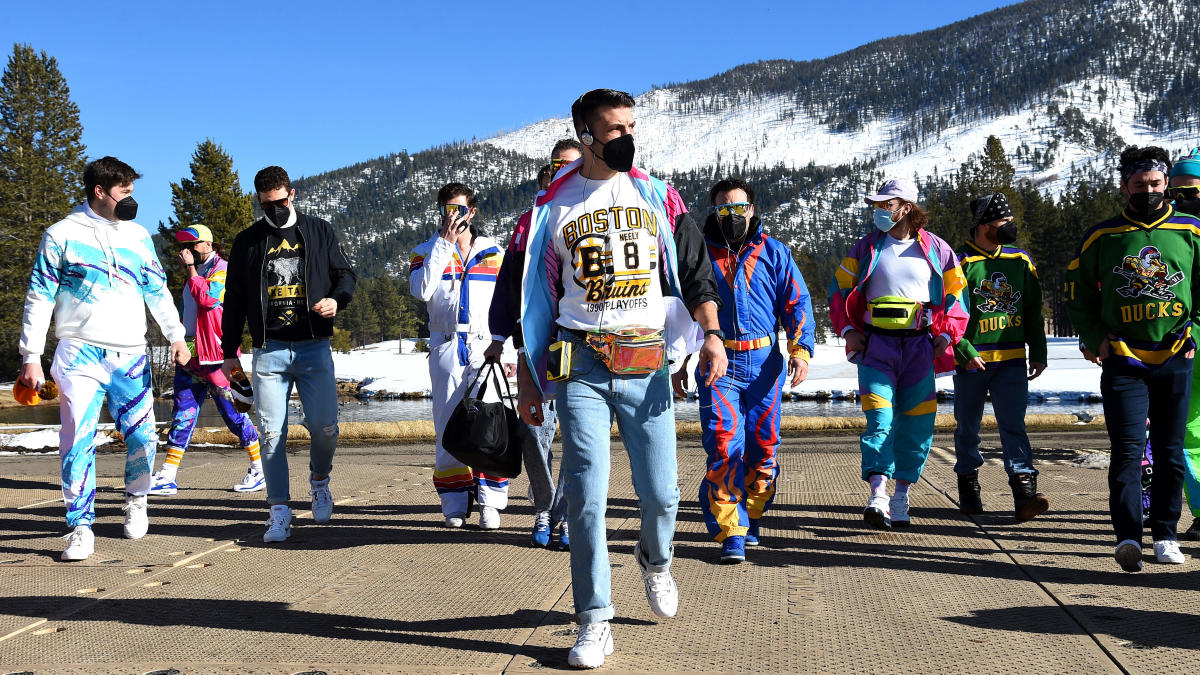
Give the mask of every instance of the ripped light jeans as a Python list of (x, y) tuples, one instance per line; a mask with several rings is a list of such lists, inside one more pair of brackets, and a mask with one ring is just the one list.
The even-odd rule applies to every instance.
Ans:
[(334, 368), (329, 339), (319, 339), (289, 342), (266, 339), (264, 346), (253, 351), (253, 372), (254, 406), (257, 413), (268, 505), (285, 504), (290, 500), (290, 482), (286, 451), (288, 404), (294, 385), (299, 394), (310, 436), (309, 469), (315, 475), (329, 475), (338, 439), (338, 407)]

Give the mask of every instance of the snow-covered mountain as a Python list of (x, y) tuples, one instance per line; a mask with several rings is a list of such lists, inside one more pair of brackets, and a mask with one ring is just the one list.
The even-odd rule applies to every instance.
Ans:
[[(1179, 154), (1200, 142), (1200, 1), (1165, 3), (1142, 0), (1091, 0), (1067, 4), (1054, 0), (1030, 0), (923, 33), (886, 39), (823, 60), (750, 63), (704, 80), (660, 87), (636, 96), (638, 164), (668, 178), (690, 172), (694, 177), (750, 170), (782, 170), (776, 183), (759, 187), (778, 205), (794, 240), (821, 235), (805, 213), (813, 207), (836, 211), (853, 203), (819, 180), (819, 168), (854, 167), (849, 184), (867, 184), (882, 174), (927, 177), (951, 174), (992, 135), (999, 138), (1020, 179), (1057, 194), (1077, 171), (1111, 172), (1115, 154), (1128, 144), (1159, 144)], [(568, 118), (555, 118), (477, 142), (444, 147), (411, 155), (392, 155), (299, 181), (305, 206), (339, 224), (367, 270), (398, 269), (407, 249), (429, 234), (422, 229), (432, 220), (429, 192), (447, 180), (461, 180), (480, 190), (482, 218), (505, 229), (533, 198), (533, 176), (556, 140), (574, 135)], [(691, 203), (699, 203), (703, 191), (683, 196)]]

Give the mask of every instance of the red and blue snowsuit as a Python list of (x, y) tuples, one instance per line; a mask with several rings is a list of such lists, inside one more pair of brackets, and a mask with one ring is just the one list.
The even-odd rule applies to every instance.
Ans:
[(703, 444), (707, 453), (707, 471), (700, 485), (699, 500), (709, 534), (719, 542), (730, 536), (745, 536), (751, 519), (760, 519), (773, 499), (779, 468), (775, 455), (780, 441), (780, 395), (786, 375), (785, 360), (776, 340), (776, 325), (782, 324), (788, 337), (787, 352), (808, 361), (814, 349), (814, 324), (809, 292), (786, 244), (760, 233), (760, 219), (753, 217), (744, 243), (736, 250), (728, 246), (714, 216), (710, 216), (705, 226), (706, 245), (714, 270), (721, 302), (718, 316), (729, 361), (727, 373), (708, 387), (696, 371)]

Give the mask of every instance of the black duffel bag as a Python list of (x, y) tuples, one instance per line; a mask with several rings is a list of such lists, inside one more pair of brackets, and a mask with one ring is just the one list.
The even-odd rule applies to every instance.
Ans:
[[(524, 448), (537, 446), (536, 438), (528, 426), (521, 422), (515, 409), (505, 402), (511, 400), (511, 392), (507, 380), (500, 376), (500, 365), (494, 362), (482, 366), (451, 415), (442, 436), (442, 447), (459, 461), (478, 472), (512, 479), (520, 475)], [(502, 378), (507, 396), (501, 395), (501, 402), (483, 402), (490, 377), (499, 395)], [(476, 396), (470, 396), (482, 377), (483, 381)]]

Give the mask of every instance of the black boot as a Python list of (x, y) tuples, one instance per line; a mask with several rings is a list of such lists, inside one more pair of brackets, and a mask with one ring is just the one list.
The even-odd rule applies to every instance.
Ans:
[(1036, 475), (1031, 473), (1022, 473), (1011, 476), (1009, 482), (1013, 490), (1014, 506), (1014, 514), (1017, 521), (1022, 522), (1030, 520), (1047, 511), (1050, 504), (1048, 498), (1043, 494), (1037, 491), (1037, 484)]
[(978, 470), (965, 475), (958, 475), (958, 486), (960, 511), (967, 514), (981, 514), (985, 512), (981, 499), (981, 489), (978, 480)]

